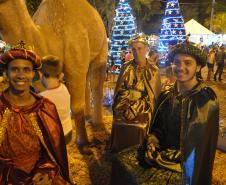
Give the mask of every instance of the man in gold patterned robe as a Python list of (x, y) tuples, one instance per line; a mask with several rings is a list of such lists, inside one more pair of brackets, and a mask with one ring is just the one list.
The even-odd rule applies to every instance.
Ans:
[(142, 143), (143, 140), (147, 132), (146, 128), (148, 123), (150, 122), (155, 102), (160, 92), (161, 88), (161, 84), (159, 72), (157, 67), (149, 63), (146, 57), (148, 52), (148, 44), (146, 39), (144, 35), (139, 35), (129, 41), (129, 46), (132, 51), (134, 56), (134, 60), (128, 62), (123, 65), (116, 85), (114, 99), (113, 108), (113, 121), (111, 143), (111, 150), (117, 152), (123, 149), (136, 144)]
[(59, 117), (54, 104), (48, 100), (30, 91), (30, 86), (36, 70), (40, 68), (41, 66), (40, 58), (33, 52), (25, 49), (22, 44), (21, 47), (12, 49), (0, 55), (1, 67), (5, 67), (7, 79), (9, 85), (8, 89), (1, 94), (0, 99), (0, 181), (0, 185), (65, 185), (70, 183), (69, 175), (67, 155), (63, 132)]

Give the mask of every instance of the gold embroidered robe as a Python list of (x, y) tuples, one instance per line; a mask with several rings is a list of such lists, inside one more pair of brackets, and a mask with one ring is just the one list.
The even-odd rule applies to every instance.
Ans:
[(0, 185), (6, 184), (19, 185), (25, 185), (36, 184), (34, 180), (34, 176), (39, 173), (44, 174), (40, 178), (45, 177), (49, 179), (50, 184), (68, 184), (69, 180), (68, 165), (67, 156), (62, 127), (54, 104), (48, 100), (32, 93), (36, 97), (37, 101), (33, 105), (20, 107), (10, 104), (3, 93), (0, 97), (0, 175)]
[[(111, 146), (112, 151), (119, 151), (130, 146), (141, 143), (143, 140), (147, 132), (146, 128), (151, 119), (152, 113), (156, 99), (160, 93), (161, 89), (161, 84), (159, 72), (157, 67), (147, 62), (147, 64), (145, 67), (141, 67), (136, 64), (134, 60), (132, 60), (124, 65), (119, 76), (116, 86), (115, 90), (113, 106), (112, 105), (113, 113), (112, 139)], [(126, 115), (125, 115), (128, 109), (130, 114), (132, 114), (133, 119), (128, 119)]]

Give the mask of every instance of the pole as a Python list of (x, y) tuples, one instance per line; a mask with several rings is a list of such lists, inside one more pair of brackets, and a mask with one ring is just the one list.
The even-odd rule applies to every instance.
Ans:
[(213, 31), (214, 26), (213, 26), (214, 12), (215, 2), (216, 4), (215, 0), (212, 0), (212, 6), (211, 13), (210, 26), (210, 31)]

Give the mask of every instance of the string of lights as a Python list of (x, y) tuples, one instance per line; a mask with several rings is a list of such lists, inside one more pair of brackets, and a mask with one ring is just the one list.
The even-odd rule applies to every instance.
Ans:
[[(198, 5), (196, 6), (203, 4), (207, 4), (212, 5), (212, 2), (210, 1), (208, 2), (185, 2), (187, 3), (181, 2), (178, 4), (183, 5)], [(224, 7), (225, 8), (226, 8), (226, 4), (223, 4), (223, 2), (215, 2), (215, 5), (219, 5)], [(165, 0), (155, 0), (156, 2), (160, 2), (167, 3), (167, 1)], [(225, 0), (220, 0), (223, 1)]]
[(128, 43), (127, 45), (128, 40), (136, 34), (136, 28), (135, 19), (133, 15), (132, 14), (132, 9), (129, 4), (127, 0), (120, 0), (115, 11), (116, 15), (114, 19), (114, 25), (112, 28), (112, 37), (110, 42), (110, 46), (109, 55), (110, 55), (109, 59), (109, 63), (112, 63), (112, 59), (114, 62), (115, 67), (116, 66), (115, 71), (116, 69), (115, 73), (118, 73), (121, 67), (121, 64), (120, 55), (122, 51), (123, 50), (127, 51), (128, 49)]
[(168, 49), (168, 45), (174, 45), (179, 42), (183, 42), (186, 38), (186, 35), (184, 25), (184, 20), (180, 10), (180, 6), (179, 5), (178, 0), (168, 0), (165, 11), (165, 14), (162, 23), (158, 48), (158, 51), (162, 53), (167, 51)]

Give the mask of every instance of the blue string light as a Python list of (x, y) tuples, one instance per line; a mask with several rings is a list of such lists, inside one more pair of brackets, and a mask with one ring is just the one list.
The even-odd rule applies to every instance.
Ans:
[(186, 35), (184, 25), (184, 20), (180, 10), (180, 8), (178, 0), (168, 0), (167, 3), (161, 29), (159, 43), (158, 47), (158, 51), (162, 53), (167, 52), (169, 43), (171, 45), (175, 45), (176, 43), (185, 41), (186, 37)]
[(114, 60), (115, 64), (118, 68), (117, 72), (115, 73), (119, 73), (119, 68), (120, 70), (121, 64), (120, 55), (122, 50), (128, 50), (128, 43), (127, 45), (128, 40), (136, 34), (136, 28), (135, 19), (133, 15), (132, 14), (132, 9), (129, 4), (127, 0), (120, 0), (115, 11), (116, 11), (116, 16), (114, 19), (114, 25), (112, 28), (112, 36), (110, 45), (109, 56), (110, 54), (109, 60), (110, 64), (112, 59)]

